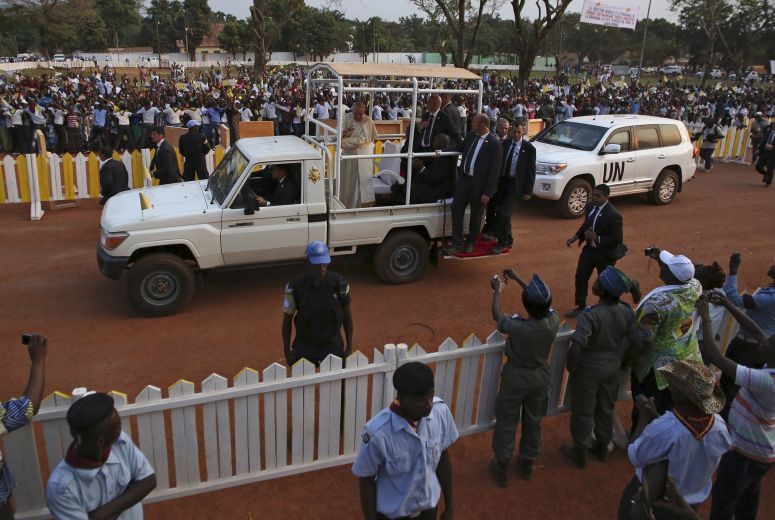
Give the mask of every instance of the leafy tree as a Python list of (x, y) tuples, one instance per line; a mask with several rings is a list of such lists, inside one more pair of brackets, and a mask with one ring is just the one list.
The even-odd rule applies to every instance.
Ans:
[(541, 45), (554, 25), (559, 21), (570, 4), (572, 0), (547, 0), (535, 1), (538, 8), (538, 15), (535, 20), (531, 21), (522, 18), (526, 0), (512, 0), (511, 4), (515, 19), (516, 52), (519, 59), (518, 87), (523, 90), (532, 70), (533, 65)]
[(188, 33), (187, 50), (190, 61), (195, 61), (196, 49), (203, 40), (205, 35), (209, 32), (211, 23), (210, 20), (212, 13), (207, 0), (184, 0), (183, 4), (184, 20), (186, 25), (184, 29)]
[[(503, 4), (503, 0), (410, 0), (433, 20), (443, 21), (446, 28), (446, 34), (455, 42), (452, 50), (453, 62), (457, 67), (468, 67), (471, 61), (481, 25), (484, 16), (494, 14)], [(446, 44), (441, 44), (442, 55), (446, 56)]]
[[(152, 43), (152, 47), (156, 48), (160, 45), (159, 53), (177, 51), (176, 41), (184, 39), (185, 24), (183, 14), (183, 5), (178, 0), (152, 0), (146, 10), (146, 15), (143, 21), (143, 34), (147, 35), (147, 42)], [(157, 42), (157, 33), (158, 35), (158, 46)]]
[[(718, 51), (724, 48), (729, 49), (725, 33), (727, 25), (733, 14), (733, 8), (729, 0), (672, 0), (672, 9), (679, 12), (679, 20), (684, 28), (692, 32), (696, 37), (695, 41), (704, 43), (705, 54), (701, 62), (706, 65), (705, 70), (700, 87), (703, 88), (709, 78), (709, 73), (719, 62)], [(695, 46), (695, 51), (699, 50)]]
[(274, 48), (283, 29), (304, 5), (304, 0), (253, 0), (253, 4), (250, 8), (251, 18), (251, 28), (255, 41), (256, 55), (255, 66), (259, 81), (262, 82), (270, 54)]
[(226, 21), (223, 29), (218, 37), (219, 43), (223, 49), (230, 53), (236, 59), (237, 53), (242, 53), (244, 59), (245, 55), (252, 47), (251, 33), (249, 23), (245, 20), (237, 20), (236, 19)]
[[(108, 41), (114, 46), (122, 46), (127, 44), (127, 40), (135, 38), (141, 22), (142, 18), (140, 14), (141, 0), (95, 0), (95, 5), (96, 11), (103, 23)], [(85, 47), (93, 49), (102, 47)]]

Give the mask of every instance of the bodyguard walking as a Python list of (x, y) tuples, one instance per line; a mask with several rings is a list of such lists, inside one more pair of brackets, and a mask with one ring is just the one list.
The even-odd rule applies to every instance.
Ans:
[(196, 179), (200, 180), (209, 178), (209, 174), (206, 167), (205, 154), (209, 152), (209, 147), (205, 136), (200, 130), (202, 124), (192, 118), (185, 124), (189, 131), (180, 137), (179, 142), (179, 149), (181, 154), (185, 160), (183, 170), (183, 181), (190, 181)]

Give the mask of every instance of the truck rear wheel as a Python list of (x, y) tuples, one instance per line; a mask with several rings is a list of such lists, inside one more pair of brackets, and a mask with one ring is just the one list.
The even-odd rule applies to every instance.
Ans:
[(191, 299), (194, 289), (194, 275), (188, 264), (182, 259), (174, 254), (164, 253), (154, 253), (146, 256), (137, 261), (128, 272), (127, 279), (127, 288), (129, 297), (132, 304), (141, 314), (151, 317), (171, 315), (180, 311)]
[(561, 197), (557, 202), (558, 211), (563, 218), (570, 219), (578, 218), (583, 216), (588, 202), (589, 202), (592, 189), (591, 185), (587, 181), (577, 178), (570, 181), (565, 188)]
[(390, 284), (398, 284), (412, 282), (421, 276), (428, 262), (429, 254), (428, 245), (424, 238), (414, 231), (399, 231), (389, 235), (385, 241), (378, 247), (374, 257), (375, 268), (380, 279), (384, 282)]

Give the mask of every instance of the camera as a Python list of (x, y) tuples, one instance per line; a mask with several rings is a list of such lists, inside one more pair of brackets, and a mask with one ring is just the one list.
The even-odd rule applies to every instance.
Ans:
[(656, 246), (652, 246), (647, 248), (644, 250), (644, 255), (648, 257), (652, 256), (653, 254), (658, 252), (659, 250)]

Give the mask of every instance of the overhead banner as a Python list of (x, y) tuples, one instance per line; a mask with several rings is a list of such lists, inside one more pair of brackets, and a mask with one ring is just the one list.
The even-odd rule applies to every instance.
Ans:
[(585, 0), (582, 10), (580, 21), (587, 23), (612, 27), (631, 29), (635, 30), (639, 8), (637, 7), (629, 7), (600, 2), (593, 0)]

